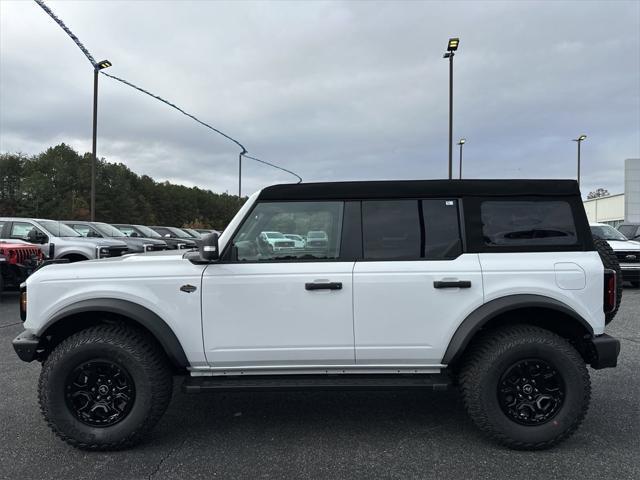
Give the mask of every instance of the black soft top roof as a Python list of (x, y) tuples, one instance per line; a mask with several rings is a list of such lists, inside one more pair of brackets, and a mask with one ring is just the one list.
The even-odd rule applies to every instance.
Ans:
[(403, 198), (484, 196), (580, 196), (579, 188), (576, 180), (509, 180), (494, 179), (490, 180), (406, 180), (306, 183), (273, 185), (262, 190), (259, 196), (259, 200), (315, 200)]

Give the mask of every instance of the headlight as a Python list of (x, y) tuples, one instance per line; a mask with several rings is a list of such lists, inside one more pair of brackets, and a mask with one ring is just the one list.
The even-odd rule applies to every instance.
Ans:
[(109, 247), (98, 247), (98, 258), (108, 257), (110, 254), (110, 252)]
[(20, 317), (23, 322), (26, 320), (27, 306), (27, 296), (26, 287), (22, 288), (21, 289), (19, 302), (20, 316)]
[(153, 246), (150, 244), (144, 244), (143, 247), (143, 251), (146, 252), (153, 250)]

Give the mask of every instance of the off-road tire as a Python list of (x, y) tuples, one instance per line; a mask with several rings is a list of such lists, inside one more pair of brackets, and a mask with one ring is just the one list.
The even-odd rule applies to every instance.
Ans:
[[(591, 390), (589, 375), (583, 359), (570, 343), (554, 333), (544, 329), (528, 325), (515, 325), (488, 331), (472, 343), (463, 360), (459, 375), (459, 383), (464, 405), (470, 417), (483, 432), (499, 443), (513, 449), (524, 450), (539, 450), (552, 447), (572, 435), (580, 425), (588, 410)], [(565, 394), (563, 402), (553, 417), (544, 423), (530, 426), (517, 423), (502, 410), (498, 398), (498, 386), (502, 376), (514, 362), (534, 357), (553, 365), (561, 376), (565, 386)]]
[(613, 311), (605, 314), (605, 323), (607, 324), (611, 322), (615, 316), (621, 303), (623, 287), (623, 279), (620, 265), (614, 251), (608, 243), (607, 241), (601, 238), (594, 236), (593, 241), (605, 268), (613, 270), (616, 272), (616, 306)]
[[(167, 358), (154, 339), (141, 330), (122, 325), (108, 325), (104, 324), (83, 330), (69, 337), (56, 346), (44, 362), (39, 381), (39, 401), (43, 416), (54, 433), (70, 445), (85, 450), (116, 450), (130, 447), (142, 440), (163, 415), (171, 399), (173, 381), (171, 368)], [(117, 423), (111, 426), (90, 426), (76, 418), (65, 401), (65, 385), (72, 370), (84, 362), (103, 359), (116, 363), (127, 371), (135, 387), (135, 397), (130, 412)]]

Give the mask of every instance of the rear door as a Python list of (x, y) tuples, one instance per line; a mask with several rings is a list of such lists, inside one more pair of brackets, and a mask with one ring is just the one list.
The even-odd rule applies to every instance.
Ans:
[(453, 198), (362, 201), (363, 260), (356, 263), (354, 270), (354, 323), (356, 354), (356, 363), (360, 365), (439, 365), (449, 340), (462, 320), (483, 302), (482, 279), (478, 255), (463, 253), (458, 199)]

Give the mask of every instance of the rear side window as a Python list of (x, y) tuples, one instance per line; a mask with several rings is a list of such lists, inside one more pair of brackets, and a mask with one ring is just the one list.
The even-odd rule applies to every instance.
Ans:
[(461, 252), (461, 246), (457, 204), (456, 200), (435, 199), (431, 200), (362, 201), (362, 209), (364, 258), (370, 260), (408, 260), (431, 259), (436, 260), (457, 257)]
[(484, 244), (488, 246), (541, 246), (572, 245), (577, 244), (578, 240), (574, 218), (571, 207), (568, 202), (561, 200), (533, 200), (529, 201), (516, 200), (512, 201), (482, 201), (481, 208), (482, 232)]

